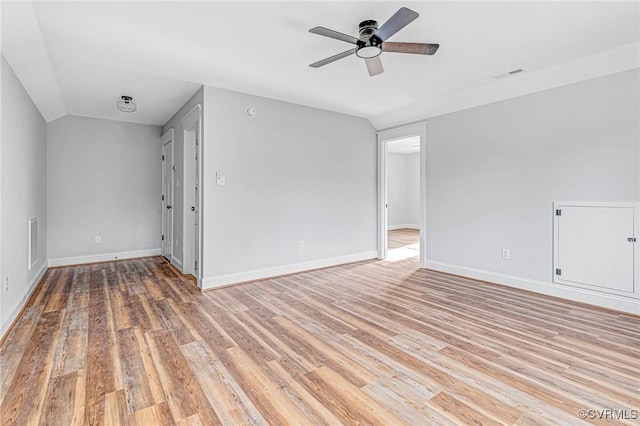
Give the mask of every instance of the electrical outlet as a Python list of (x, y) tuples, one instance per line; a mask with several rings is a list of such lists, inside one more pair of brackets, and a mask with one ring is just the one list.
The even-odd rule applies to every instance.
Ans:
[(95, 236), (95, 239), (94, 240), (96, 244), (100, 244), (101, 242), (101, 236)]
[(217, 171), (216, 174), (216, 184), (221, 186), (225, 186), (226, 184), (226, 178), (221, 171)]
[(299, 249), (301, 249), (301, 250), (305, 248), (305, 244), (304, 241), (300, 240), (302, 241), (299, 241)]
[(510, 258), (510, 250), (506, 248), (503, 248), (501, 251), (501, 256), (502, 260), (509, 260)]
[(8, 292), (9, 288), (9, 277), (5, 277), (4, 282), (4, 291), (7, 292)]

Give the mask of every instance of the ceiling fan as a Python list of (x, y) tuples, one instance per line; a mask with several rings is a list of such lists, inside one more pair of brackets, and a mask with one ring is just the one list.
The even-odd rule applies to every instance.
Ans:
[(402, 7), (378, 29), (378, 22), (374, 20), (365, 20), (359, 24), (359, 38), (322, 27), (316, 27), (309, 30), (310, 32), (350, 43), (356, 45), (356, 47), (314, 63), (309, 67), (318, 68), (353, 54), (365, 60), (368, 72), (371, 77), (381, 74), (384, 70), (379, 55), (383, 52), (391, 52), (430, 55), (435, 54), (440, 44), (418, 43), (386, 42), (385, 41), (417, 18), (420, 14), (407, 8)]

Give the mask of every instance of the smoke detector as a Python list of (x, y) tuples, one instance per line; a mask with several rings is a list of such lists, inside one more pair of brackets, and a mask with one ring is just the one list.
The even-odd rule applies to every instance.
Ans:
[(133, 102), (132, 96), (128, 96), (124, 95), (122, 97), (121, 95), (121, 100), (117, 102), (117, 109), (122, 112), (127, 113), (132, 113), (137, 111), (137, 106), (135, 102)]

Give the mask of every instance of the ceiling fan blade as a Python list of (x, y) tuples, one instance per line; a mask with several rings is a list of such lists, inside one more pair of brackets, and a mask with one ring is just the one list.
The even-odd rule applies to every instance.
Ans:
[(356, 52), (357, 48), (355, 48), (335, 55), (314, 63), (309, 66), (313, 68), (318, 68), (322, 66), (326, 65), (340, 59), (344, 58), (353, 54)]
[(309, 32), (320, 35), (339, 40), (347, 42), (353, 44), (357, 44), (358, 38), (345, 34), (332, 30), (322, 27), (316, 27), (309, 30)]
[(435, 54), (438, 48), (439, 48), (439, 44), (417, 43), (393, 42), (384, 42), (382, 45), (382, 50), (386, 52), (392, 52), (414, 54), (431, 55)]
[(381, 56), (377, 56), (373, 58), (366, 58), (365, 60), (368, 72), (371, 77), (378, 75), (384, 72), (384, 71), (380, 57)]
[(399, 31), (417, 18), (420, 15), (416, 12), (404, 7), (402, 7), (377, 30), (374, 35), (383, 41), (384, 41)]

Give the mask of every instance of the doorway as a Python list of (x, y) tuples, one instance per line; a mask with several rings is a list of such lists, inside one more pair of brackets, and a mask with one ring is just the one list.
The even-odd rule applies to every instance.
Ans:
[[(394, 258), (415, 256), (417, 250), (421, 269), (426, 267), (426, 130), (426, 122), (422, 122), (378, 132), (378, 258), (382, 259), (391, 260), (389, 254), (389, 243), (391, 238), (394, 245), (403, 243), (401, 252), (394, 253)], [(388, 157), (395, 154), (398, 149), (411, 153), (413, 157), (404, 159), (406, 174), (406, 179), (411, 179), (412, 188), (411, 205), (412, 210), (410, 215), (391, 217), (392, 222), (401, 221), (396, 223), (390, 223), (390, 213), (394, 214), (393, 209), (396, 205), (390, 207), (389, 186), (389, 166), (394, 169), (392, 162), (397, 159)], [(415, 162), (410, 173), (407, 167), (411, 161)], [(389, 232), (397, 231), (398, 235), (392, 234), (390, 239)], [(394, 204), (398, 204), (398, 198), (393, 199)], [(418, 236), (416, 244), (416, 233)], [(405, 148), (395, 148), (399, 146)]]
[(387, 260), (396, 261), (419, 257), (420, 213), (419, 199), (420, 195), (420, 135), (415, 135), (410, 137), (387, 142), (386, 172), (387, 176)]
[(201, 133), (201, 108), (198, 104), (181, 120), (183, 124), (184, 147), (183, 208), (183, 274), (189, 274), (195, 277), (199, 286), (201, 285), (201, 264), (201, 237), (202, 233), (201, 220), (201, 160), (202, 154)]
[(174, 173), (174, 130), (171, 129), (161, 137), (162, 147), (162, 192), (161, 196), (162, 210), (162, 225), (161, 248), (162, 255), (171, 262), (173, 253), (173, 203)]

